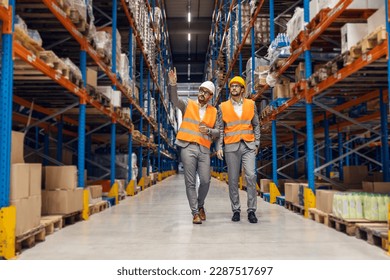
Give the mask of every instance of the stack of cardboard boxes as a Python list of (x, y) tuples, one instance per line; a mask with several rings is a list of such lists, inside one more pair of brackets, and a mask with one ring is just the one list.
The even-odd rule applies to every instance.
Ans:
[(41, 180), (42, 168), (41, 164), (28, 164), (24, 163), (24, 134), (12, 131), (11, 164), (10, 193), (10, 205), (14, 205), (16, 208), (16, 237), (40, 225), (41, 213)]
[(83, 206), (83, 188), (77, 188), (77, 166), (47, 166), (44, 170), (44, 189), (42, 192), (42, 214), (52, 215), (53, 214), (61, 214), (63, 215), (82, 210)]

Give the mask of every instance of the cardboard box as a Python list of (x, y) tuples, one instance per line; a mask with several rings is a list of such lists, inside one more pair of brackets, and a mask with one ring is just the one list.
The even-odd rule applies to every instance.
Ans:
[(24, 133), (13, 131), (12, 130), (11, 137), (11, 164), (18, 163), (25, 163), (24, 158)]
[(367, 34), (369, 34), (374, 31), (380, 26), (386, 26), (386, 19), (385, 10), (385, 6), (381, 6), (381, 8), (379, 9), (367, 19)]
[(30, 168), (29, 164), (19, 163), (17, 164), (12, 164), (11, 167), (10, 190), (10, 200), (15, 200), (29, 197), (29, 192), (30, 192), (29, 188), (30, 178)]
[(344, 179), (344, 183), (347, 184), (361, 184), (362, 181), (364, 181), (368, 174), (368, 171), (367, 166), (344, 166), (343, 169)]
[(260, 191), (264, 193), (269, 193), (270, 191), (270, 184), (271, 180), (267, 179), (260, 179)]
[(375, 193), (390, 194), (390, 183), (388, 182), (370, 182), (364, 181), (363, 183), (362, 181), (363, 190), (364, 192)]
[(40, 164), (29, 164), (30, 169), (29, 180), (29, 194), (30, 196), (35, 195), (41, 195), (42, 179), (42, 165)]
[(16, 221), (15, 236), (19, 236), (28, 231), (40, 225), (41, 211), (41, 195), (37, 195), (26, 198), (18, 199), (14, 200), (10, 200), (10, 204), (16, 206)]
[(329, 214), (332, 213), (333, 203), (333, 199), (334, 193), (338, 192), (339, 191), (329, 190), (316, 190), (316, 208), (324, 212)]
[(82, 210), (83, 206), (83, 189), (81, 188), (70, 190), (48, 190), (42, 191), (42, 214), (49, 214), (47, 215), (56, 214), (69, 214), (78, 211)]
[(97, 88), (99, 92), (100, 92), (110, 100), (111, 100), (112, 96), (112, 91), (113, 91), (111, 87), (109, 86), (100, 86), (98, 87)]
[(367, 2), (367, 9), (378, 9), (384, 6), (384, 1), (382, 0), (366, 0)]
[(68, 190), (72, 190), (76, 188), (78, 179), (77, 174), (77, 166), (46, 166), (45, 169), (45, 190), (53, 190), (57, 189)]
[(341, 29), (341, 53), (345, 53), (345, 52), (350, 50), (350, 48), (358, 43), (363, 37), (367, 35), (368, 27), (369, 26), (365, 23), (346, 23)]
[(147, 167), (142, 167), (142, 177), (147, 177)]
[(290, 88), (289, 84), (276, 84), (273, 91), (273, 99), (282, 98), (289, 98), (291, 97), (290, 92)]
[(102, 194), (103, 190), (102, 185), (91, 185), (93, 186), (88, 186), (89, 190), (90, 190), (91, 196), (93, 199), (97, 198), (101, 198), (102, 196)]
[(121, 107), (121, 91), (119, 91), (113, 90), (112, 93), (111, 104), (115, 107)]
[(87, 85), (89, 85), (96, 88), (97, 86), (97, 71), (93, 69), (89, 68), (87, 68)]
[(300, 183), (286, 183), (284, 184), (285, 194), (285, 200), (292, 203), (297, 204), (299, 203), (299, 199), (298, 196)]

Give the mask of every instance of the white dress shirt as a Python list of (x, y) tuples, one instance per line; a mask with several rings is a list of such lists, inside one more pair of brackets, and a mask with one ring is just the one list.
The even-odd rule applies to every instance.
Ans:
[(234, 110), (238, 117), (241, 118), (242, 114), (243, 106), (243, 102), (242, 97), (239, 102), (237, 102), (232, 99), (231, 100)]
[(207, 106), (208, 105), (207, 103), (204, 105), (203, 106), (197, 101), (199, 107), (199, 111), (200, 121), (202, 121), (205, 115)]

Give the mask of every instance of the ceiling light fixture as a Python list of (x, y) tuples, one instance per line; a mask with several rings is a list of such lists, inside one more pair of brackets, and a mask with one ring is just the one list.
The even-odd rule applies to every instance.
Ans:
[(191, 33), (188, 33), (188, 41), (191, 41)]
[(190, 24), (191, 20), (191, 12), (188, 12), (188, 21)]

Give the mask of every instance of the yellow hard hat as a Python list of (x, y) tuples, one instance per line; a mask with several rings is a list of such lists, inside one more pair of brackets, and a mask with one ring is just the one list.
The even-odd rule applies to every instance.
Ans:
[(232, 83), (237, 83), (241, 85), (244, 89), (245, 91), (246, 89), (246, 84), (243, 78), (239, 76), (236, 76), (232, 78), (229, 83), (229, 89)]

